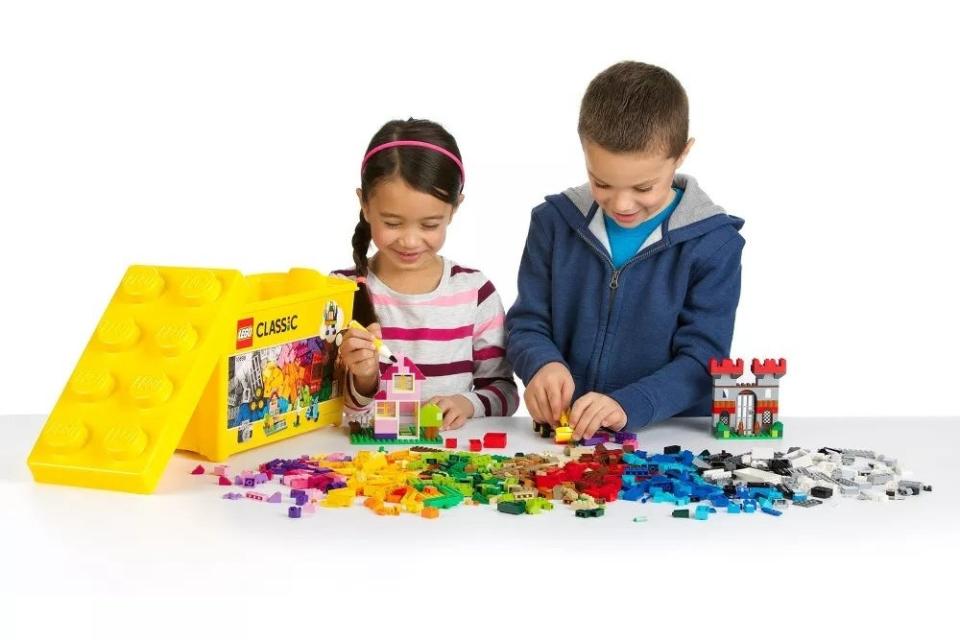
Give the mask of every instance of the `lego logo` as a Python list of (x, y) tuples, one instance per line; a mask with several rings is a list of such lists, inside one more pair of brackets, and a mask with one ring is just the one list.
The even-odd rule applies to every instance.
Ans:
[(253, 343), (253, 332), (254, 318), (249, 318), (238, 320), (237, 327), (236, 349), (242, 349), (251, 347)]

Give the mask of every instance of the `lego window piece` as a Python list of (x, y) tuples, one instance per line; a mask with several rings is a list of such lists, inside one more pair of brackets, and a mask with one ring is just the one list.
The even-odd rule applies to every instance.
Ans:
[(388, 403), (377, 403), (376, 416), (379, 417), (395, 418), (397, 415), (397, 403)]
[(411, 374), (404, 375), (396, 374), (393, 378), (393, 390), (397, 392), (412, 392), (414, 389), (414, 376)]

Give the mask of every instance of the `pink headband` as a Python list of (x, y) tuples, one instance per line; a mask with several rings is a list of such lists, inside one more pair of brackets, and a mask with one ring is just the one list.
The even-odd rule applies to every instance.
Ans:
[(436, 151), (450, 158), (459, 168), (461, 175), (461, 192), (465, 181), (465, 173), (463, 165), (461, 161), (455, 154), (440, 146), (427, 142), (412, 140), (398, 140), (379, 145), (367, 152), (363, 159), (361, 166), (361, 172), (362, 172), (370, 158), (379, 152), (390, 148), (399, 147), (417, 147), (424, 148)]

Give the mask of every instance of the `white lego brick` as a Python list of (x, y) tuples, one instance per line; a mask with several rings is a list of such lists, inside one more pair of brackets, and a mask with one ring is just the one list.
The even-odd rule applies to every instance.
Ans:
[(774, 484), (778, 484), (782, 481), (783, 477), (777, 474), (759, 469), (751, 468), (734, 470), (734, 475), (739, 479), (745, 480), (748, 482), (766, 482)]
[(774, 457), (775, 449), (768, 447), (754, 447), (751, 451), (751, 455), (754, 460), (769, 460)]
[(729, 479), (732, 477), (732, 473), (723, 469), (709, 469), (711, 470), (704, 471), (702, 475), (705, 479), (716, 482), (723, 480)]
[(806, 468), (811, 466), (814, 464), (812, 456), (808, 454), (791, 459), (790, 461), (793, 468)]

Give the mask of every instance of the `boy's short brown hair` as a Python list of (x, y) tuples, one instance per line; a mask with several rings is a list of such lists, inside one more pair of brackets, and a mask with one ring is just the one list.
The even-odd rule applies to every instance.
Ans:
[(581, 139), (594, 143), (609, 151), (617, 153), (663, 151), (669, 159), (681, 156), (688, 140), (688, 103), (686, 93), (677, 79), (665, 69), (641, 62), (625, 61), (616, 64), (603, 71), (592, 80), (582, 99), (578, 128)]

